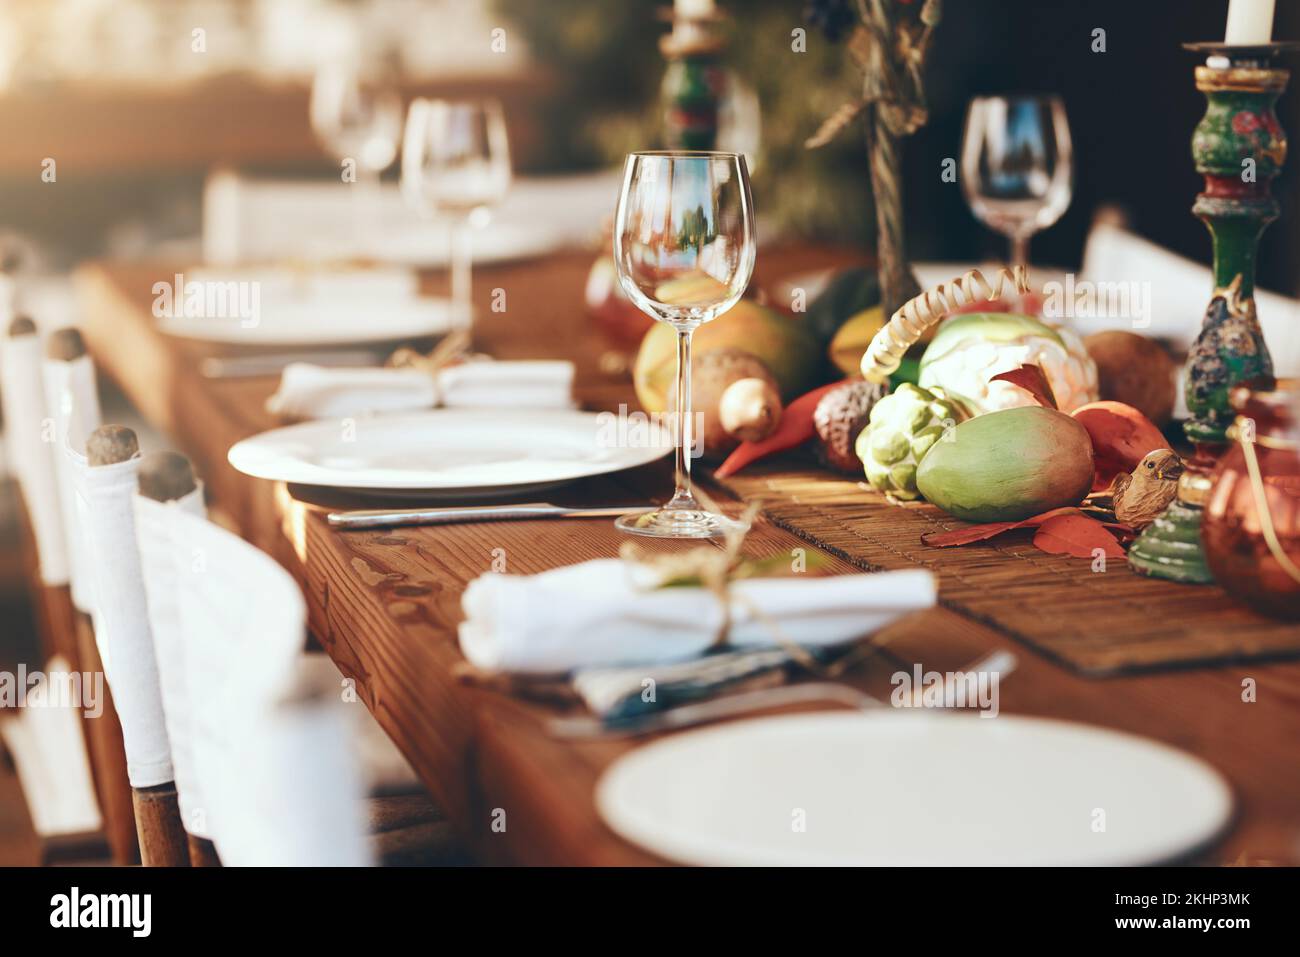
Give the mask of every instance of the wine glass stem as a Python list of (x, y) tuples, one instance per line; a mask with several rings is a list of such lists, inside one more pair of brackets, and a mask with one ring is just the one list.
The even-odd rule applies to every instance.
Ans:
[(1030, 235), (1019, 235), (1012, 238), (1012, 266), (1029, 266), (1029, 253)]
[(451, 227), (451, 287), (452, 299), (457, 318), (463, 321), (465, 328), (472, 328), (472, 257), (470, 227), (466, 221), (458, 218)]
[(693, 496), (691, 482), (691, 449), (693, 444), (691, 378), (691, 347), (693, 327), (683, 328), (677, 328), (677, 356), (675, 492), (670, 506), (697, 508)]

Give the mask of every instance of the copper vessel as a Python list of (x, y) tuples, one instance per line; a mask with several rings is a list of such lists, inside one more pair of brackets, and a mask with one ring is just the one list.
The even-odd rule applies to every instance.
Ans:
[(1216, 467), (1202, 531), (1207, 561), (1216, 582), (1232, 595), (1259, 612), (1272, 616), (1300, 620), (1300, 379), (1280, 379), (1267, 389), (1244, 384), (1232, 390), (1231, 403), (1238, 416), (1227, 434), (1232, 442)]

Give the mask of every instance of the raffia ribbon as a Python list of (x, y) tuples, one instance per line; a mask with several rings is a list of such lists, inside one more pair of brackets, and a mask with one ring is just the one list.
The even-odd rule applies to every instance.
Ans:
[(1022, 296), (1030, 291), (1026, 267), (1022, 265), (1000, 269), (991, 285), (979, 270), (973, 269), (945, 283), (940, 283), (905, 303), (874, 336), (862, 359), (861, 370), (867, 381), (883, 383), (897, 370), (905, 353), (928, 329), (960, 307), (979, 301), (997, 301), (1009, 287)]
[(421, 370), (432, 376), (462, 358), (468, 352), (471, 341), (469, 331), (465, 329), (458, 329), (448, 333), (427, 355), (408, 347), (402, 347), (394, 351), (385, 364), (391, 368), (412, 368)]

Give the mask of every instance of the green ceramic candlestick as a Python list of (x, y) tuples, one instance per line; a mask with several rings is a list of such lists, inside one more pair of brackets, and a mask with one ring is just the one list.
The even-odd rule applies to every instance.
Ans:
[(1191, 43), (1187, 48), (1208, 54), (1207, 65), (1196, 67), (1196, 86), (1207, 97), (1207, 110), (1192, 136), (1192, 156), (1206, 183), (1192, 210), (1206, 224), (1213, 240), (1214, 290), (1185, 372), (1184, 393), (1190, 416), (1183, 428), (1196, 451), (1179, 483), (1177, 499), (1140, 536), (1129, 551), (1129, 563), (1137, 572), (1177, 581), (1203, 583), (1211, 581), (1200, 537), (1202, 509), (1210, 490), (1210, 471), (1226, 444), (1225, 431), (1235, 418), (1227, 397), (1232, 388), (1244, 382), (1273, 380), (1272, 364), (1256, 315), (1254, 296), (1256, 252), (1263, 230), (1280, 214), (1270, 186), (1286, 160), (1286, 139), (1273, 107), (1288, 82), (1289, 71), (1270, 67), (1273, 56), (1298, 45), (1286, 43), (1247, 47)]
[(725, 44), (718, 32), (724, 16), (716, 11), (703, 17), (672, 15), (673, 31), (661, 39), (661, 50), (668, 62), (661, 89), (661, 100), (663, 104), (665, 146), (670, 149), (713, 150), (717, 148), (719, 109), (727, 79), (722, 59)]

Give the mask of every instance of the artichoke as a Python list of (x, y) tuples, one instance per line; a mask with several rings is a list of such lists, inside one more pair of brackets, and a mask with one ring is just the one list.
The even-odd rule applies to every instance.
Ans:
[(919, 384), (927, 388), (941, 387), (951, 397), (963, 403), (973, 415), (1037, 404), (1025, 389), (992, 377), (1027, 365), (1038, 365), (1047, 377), (1060, 410), (1067, 413), (1098, 398), (1098, 369), (1078, 336), (1069, 330), (1053, 327), (1031, 317), (1006, 313), (972, 313), (957, 316), (944, 322), (921, 360)]
[(867, 480), (872, 487), (900, 499), (911, 500), (919, 497), (916, 482), (917, 468), (923, 457), (947, 430), (965, 418), (964, 410), (938, 389), (931, 390), (903, 382), (896, 391), (878, 400), (871, 411), (868, 424), (860, 433), (854, 448), (863, 463)]

